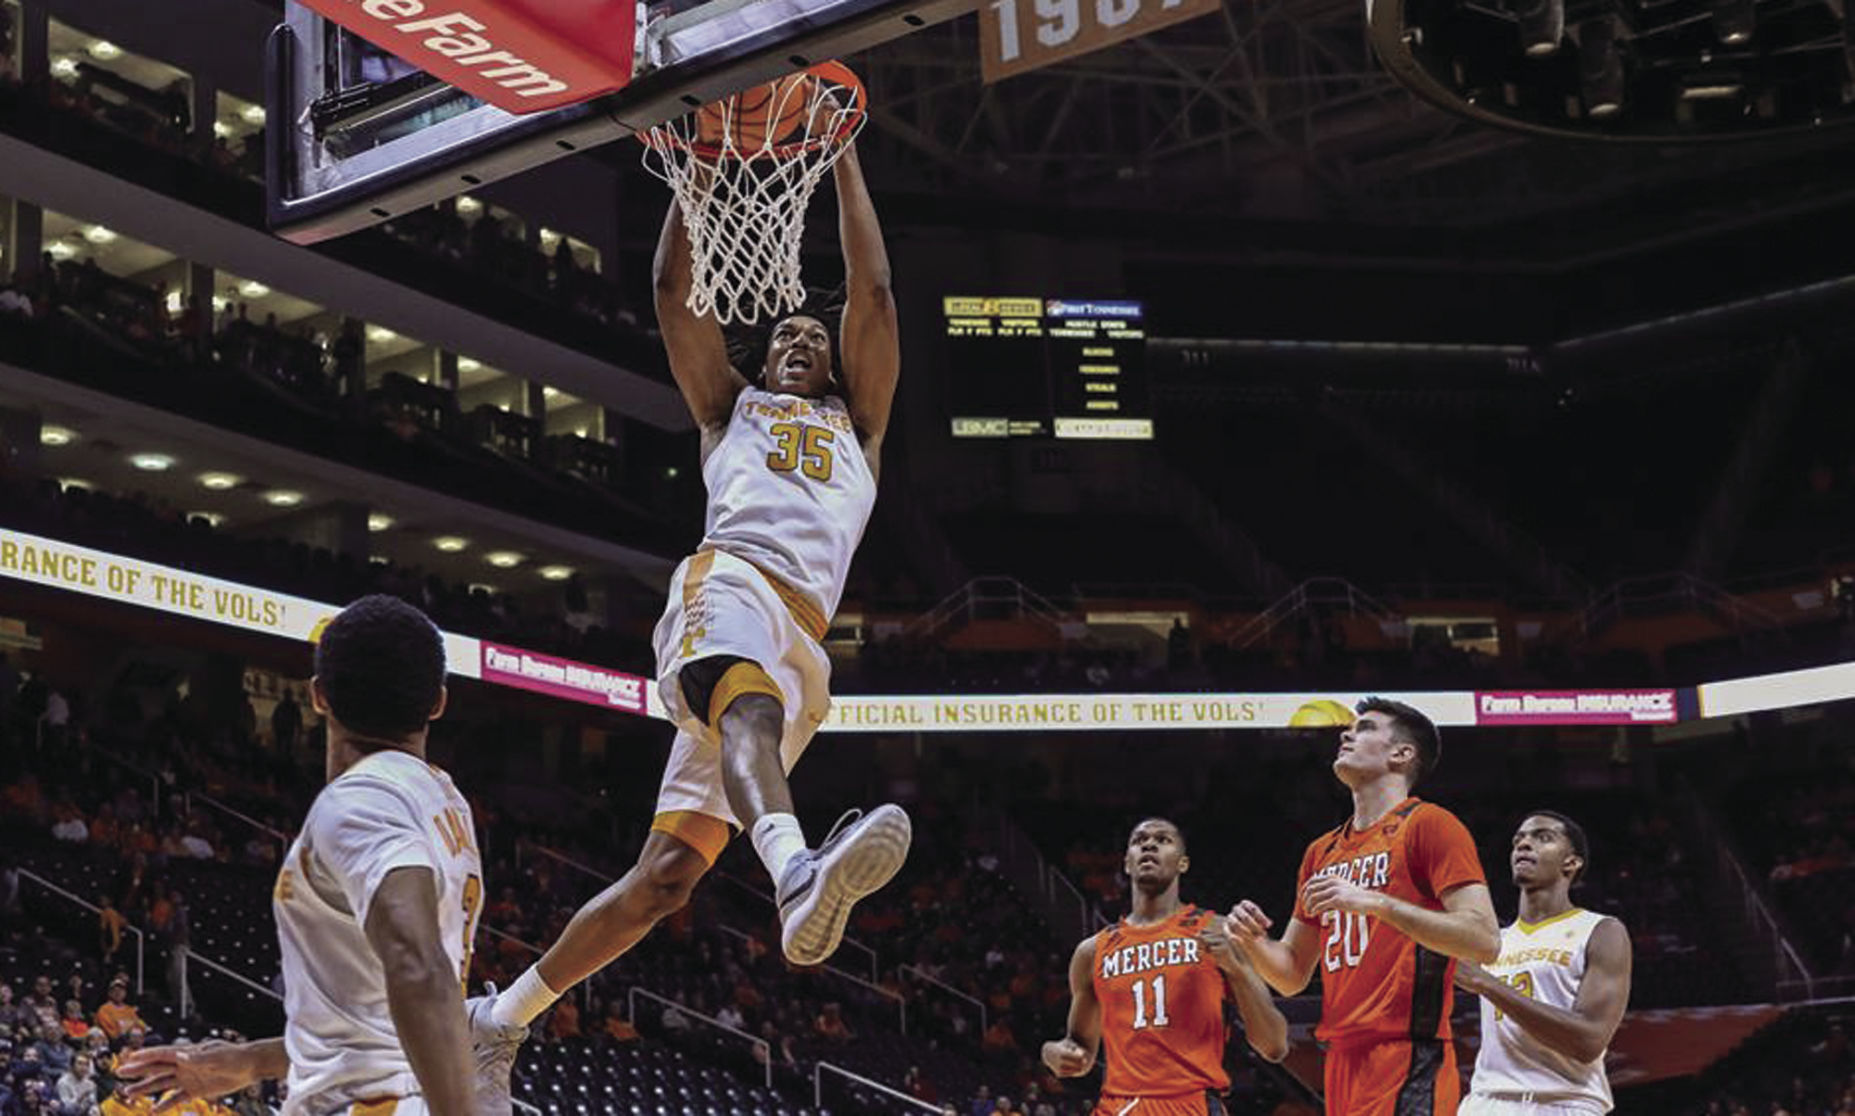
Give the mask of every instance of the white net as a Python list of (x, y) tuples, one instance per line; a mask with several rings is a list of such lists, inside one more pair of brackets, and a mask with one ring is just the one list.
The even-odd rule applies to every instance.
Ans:
[(691, 249), (693, 282), (687, 306), (696, 314), (712, 314), (722, 324), (752, 324), (795, 311), (805, 299), (800, 254), (806, 211), (816, 187), (864, 123), (862, 84), (840, 64), (825, 63), (649, 129), (645, 140), (644, 166), (670, 186), (684, 217)]

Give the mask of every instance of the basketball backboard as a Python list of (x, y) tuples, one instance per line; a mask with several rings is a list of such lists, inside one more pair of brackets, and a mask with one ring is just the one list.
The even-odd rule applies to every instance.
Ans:
[(296, 243), (313, 243), (368, 226), (587, 148), (623, 138), (736, 92), (823, 60), (848, 55), (970, 11), (979, 0), (678, 0), (653, 6), (639, 20), (633, 81), (615, 93), (550, 111), (519, 115), (501, 110), (438, 80), (296, 2), (287, 0), (285, 18), (267, 44), (267, 195), (269, 224), (277, 234)]

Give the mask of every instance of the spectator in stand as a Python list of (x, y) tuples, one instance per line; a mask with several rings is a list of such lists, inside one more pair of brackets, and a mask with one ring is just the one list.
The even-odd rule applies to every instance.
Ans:
[(168, 901), (170, 910), (166, 923), (164, 938), (169, 951), (168, 974), (169, 995), (173, 1002), (184, 1008), (192, 1003), (187, 981), (186, 963), (190, 947), (190, 922), (188, 912), (180, 891), (170, 891)]
[(75, 844), (81, 844), (89, 841), (89, 832), (87, 824), (74, 805), (64, 802), (56, 808), (56, 821), (51, 830), (52, 836), (58, 840)]
[(54, 994), (52, 981), (49, 976), (41, 974), (34, 979), (32, 993), (26, 998), (24, 1006), (33, 1013), (30, 1030), (33, 1034), (49, 1026), (57, 1028), (60, 1016), (58, 1004)]
[(64, 1031), (60, 1024), (54, 1023), (41, 1027), (38, 1041), (32, 1044), (47, 1075), (54, 1077), (70, 1067), (74, 1051), (65, 1041)]
[(88, 1054), (79, 1054), (74, 1057), (71, 1067), (57, 1080), (58, 1103), (56, 1109), (58, 1116), (99, 1116), (97, 1081), (94, 1076), (91, 1059)]
[(147, 1025), (140, 1015), (137, 1007), (127, 1002), (128, 982), (122, 979), (112, 980), (107, 994), (108, 1000), (98, 1008), (96, 1015), (96, 1026), (112, 1041), (123, 1038), (134, 1028), (146, 1030)]
[(605, 1037), (619, 1043), (627, 1043), (637, 1041), (640, 1037), (639, 1033), (628, 1019), (623, 1015), (620, 1004), (615, 1001), (608, 1006), (605, 1017), (603, 1030)]
[(99, 944), (101, 959), (106, 965), (112, 963), (122, 946), (126, 920), (109, 895), (99, 895), (98, 904), (99, 909), (98, 920)]
[(557, 1002), (549, 1022), (549, 1033), (557, 1041), (580, 1038), (582, 1034), (579, 1010), (576, 1004), (568, 997)]
[(190, 858), (201, 860), (216, 860), (216, 852), (213, 846), (202, 833), (203, 824), (197, 821), (190, 824), (180, 840), (181, 847)]
[(77, 1000), (68, 1000), (65, 1005), (63, 1016), (60, 1021), (61, 1028), (68, 1040), (81, 1041), (87, 1037), (91, 1028), (84, 1015), (82, 1004)]
[(1024, 1116), (1022, 1109), (1015, 1105), (1008, 1096), (1001, 1095), (997, 1098), (994, 1108), (995, 1116)]
[(261, 1083), (252, 1083), (242, 1090), (231, 1107), (235, 1116), (273, 1116), (274, 1110), (264, 1101)]
[(994, 1099), (987, 1084), (980, 1084), (977, 1089), (969, 1105), (970, 1116), (990, 1116), (995, 1110)]
[(814, 1021), (814, 1031), (821, 1038), (831, 1043), (844, 1044), (852, 1040), (855, 1036), (842, 1018), (841, 1005), (836, 1002), (826, 1002)]

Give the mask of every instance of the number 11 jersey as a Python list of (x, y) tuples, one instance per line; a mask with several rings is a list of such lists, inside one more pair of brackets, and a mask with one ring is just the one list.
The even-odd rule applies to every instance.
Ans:
[(1197, 937), (1205, 918), (1217, 917), (1189, 904), (1162, 921), (1147, 925), (1133, 925), (1124, 920), (1098, 933), (1091, 982), (1101, 1010), (1106, 1067), (1102, 1096), (1153, 1099), (1225, 1091), (1230, 1083), (1222, 1062), (1227, 1036), (1222, 1004), (1226, 995), (1225, 980)]
[(1367, 830), (1355, 831), (1351, 819), (1309, 845), (1298, 872), (1295, 917), (1318, 933), (1320, 952), (1317, 968), (1322, 984), (1322, 1014), (1315, 1038), (1336, 1046), (1393, 1039), (1450, 1039), (1453, 959), (1426, 949), (1392, 926), (1366, 916), (1337, 910), (1311, 917), (1302, 900), (1302, 887), (1315, 876), (1337, 875), (1363, 888), (1379, 891), (1426, 909), (1443, 910), (1442, 896), (1461, 886), (1486, 882), (1472, 837), (1460, 821), (1448, 810), (1410, 797)]

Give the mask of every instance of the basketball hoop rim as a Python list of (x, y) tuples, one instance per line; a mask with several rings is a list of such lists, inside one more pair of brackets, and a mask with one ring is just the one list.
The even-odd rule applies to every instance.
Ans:
[(687, 142), (669, 128), (653, 127), (640, 137), (648, 146), (677, 148), (688, 152), (697, 159), (715, 162), (725, 158), (743, 161), (761, 159), (786, 160), (841, 144), (854, 135), (866, 115), (867, 94), (861, 79), (843, 63), (833, 60), (808, 65), (801, 71), (849, 91), (853, 97), (849, 112), (838, 126), (823, 134), (766, 146), (743, 158), (738, 151), (700, 142)]

